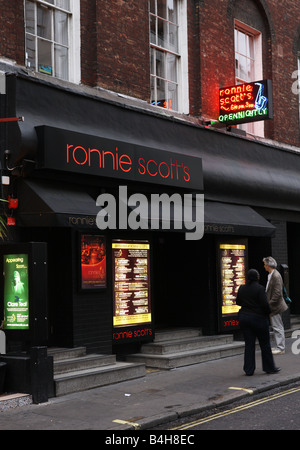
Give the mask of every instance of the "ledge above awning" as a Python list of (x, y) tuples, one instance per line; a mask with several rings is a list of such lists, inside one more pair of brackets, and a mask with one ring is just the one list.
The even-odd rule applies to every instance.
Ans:
[(204, 212), (205, 220), (205, 233), (209, 233), (227, 235), (253, 236), (260, 237), (271, 237), (275, 234), (276, 227), (274, 226), (249, 206), (231, 204), (216, 202), (205, 202)]

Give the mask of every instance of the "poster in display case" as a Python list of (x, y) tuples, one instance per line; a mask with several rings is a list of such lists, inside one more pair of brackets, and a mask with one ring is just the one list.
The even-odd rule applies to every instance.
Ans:
[(4, 278), (4, 318), (5, 318), (3, 326), (4, 330), (29, 330), (29, 275), (28, 254), (6, 254), (3, 256)]
[(113, 324), (114, 328), (150, 324), (152, 320), (151, 311), (150, 284), (150, 246), (149, 242), (143, 241), (114, 241), (112, 244), (113, 268)]
[(247, 241), (237, 241), (235, 242), (222, 242), (218, 244), (218, 258), (219, 280), (219, 305), (220, 331), (232, 330), (238, 328), (239, 324), (238, 319), (238, 312), (240, 308), (236, 303), (236, 297), (240, 285), (245, 284), (247, 265)]
[(82, 234), (81, 237), (81, 289), (92, 290), (106, 288), (107, 279), (106, 268), (106, 242), (104, 236), (95, 234)]

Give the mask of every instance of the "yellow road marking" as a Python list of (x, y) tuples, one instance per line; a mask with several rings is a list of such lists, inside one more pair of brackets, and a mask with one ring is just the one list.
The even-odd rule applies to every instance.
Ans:
[(296, 387), (298, 388), (293, 388), (284, 392), (272, 395), (266, 398), (254, 401), (237, 407), (230, 410), (228, 410), (206, 417), (172, 429), (170, 430), (182, 430), (192, 428), (196, 426), (216, 419), (248, 409), (259, 405), (279, 398), (287, 395), (295, 393), (300, 391), (300, 387)]
[(248, 393), (253, 394), (253, 390), (245, 388), (237, 387), (230, 387), (227, 389), (234, 390), (240, 390), (248, 392)]
[(113, 422), (122, 424), (131, 425), (136, 429), (139, 429), (140, 428), (140, 424), (128, 421), (121, 420), (119, 419), (115, 419), (117, 420), (113, 420)]

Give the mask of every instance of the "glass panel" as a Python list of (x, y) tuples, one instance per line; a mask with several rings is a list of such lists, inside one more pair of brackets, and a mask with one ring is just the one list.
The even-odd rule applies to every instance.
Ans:
[(30, 33), (35, 34), (35, 7), (34, 3), (30, 1), (26, 1), (26, 31)]
[(155, 69), (155, 62), (154, 64), (155, 58), (155, 49), (151, 48), (150, 51), (150, 73), (154, 75), (156, 74)]
[(57, 42), (64, 45), (68, 45), (68, 16), (67, 14), (60, 11), (55, 11), (55, 18), (54, 27), (55, 33), (54, 38), (55, 42)]
[(166, 78), (169, 80), (176, 82), (177, 82), (177, 59), (175, 55), (167, 54), (166, 58), (167, 62), (167, 74)]
[(70, 7), (69, 0), (56, 0), (56, 6), (69, 11), (70, 9)]
[(164, 53), (160, 51), (156, 50), (155, 55), (156, 72), (153, 72), (159, 77), (166, 78), (165, 72), (165, 62)]
[(150, 42), (154, 44), (156, 44), (156, 17), (150, 15)]
[(54, 0), (46, 0), (47, 2), (54, 5)]
[(151, 93), (150, 102), (153, 106), (154, 105), (156, 104), (155, 91), (155, 84), (156, 80), (154, 76), (152, 76), (150, 77)]
[(51, 39), (51, 11), (49, 8), (38, 5), (37, 16), (37, 35), (44, 38), (49, 39)]
[(51, 54), (51, 43), (47, 41), (41, 40), (43, 39), (38, 39), (38, 71), (42, 73), (44, 73), (48, 75), (53, 75), (52, 61)]
[(155, 0), (150, 0), (150, 12), (154, 14), (156, 13), (155, 8)]
[(176, 25), (170, 24), (169, 25), (169, 50), (176, 52), (178, 52), (178, 28)]
[(168, 24), (166, 21), (159, 19), (158, 20), (158, 45), (165, 48), (168, 48), (168, 43), (167, 39), (168, 39), (167, 35), (168, 31)]
[(167, 104), (166, 101), (166, 97), (165, 93), (166, 83), (165, 81), (158, 78), (157, 79), (157, 106), (164, 107), (166, 108)]
[(240, 56), (239, 59), (239, 76), (242, 80), (247, 81), (247, 60), (244, 56)]
[(236, 56), (235, 63), (235, 75), (237, 79), (239, 76), (239, 63), (237, 58)]
[(36, 70), (35, 59), (36, 50), (35, 47), (35, 37), (28, 35), (26, 35), (26, 63), (27, 67), (33, 70)]
[(168, 13), (169, 21), (170, 21), (177, 24), (177, 1), (173, 0), (168, 0), (167, 3), (168, 9)]
[(68, 49), (64, 47), (56, 45), (55, 46), (55, 76), (59, 78), (64, 80), (68, 80)]
[(157, 15), (162, 18), (167, 19), (167, 12), (166, 1), (168, 0), (158, 0), (157, 5)]
[(238, 52), (243, 55), (246, 55), (246, 38), (245, 34), (239, 31), (238, 32)]
[(168, 83), (168, 98), (167, 105), (168, 109), (173, 110), (177, 110), (178, 107), (177, 102), (177, 85), (172, 83)]

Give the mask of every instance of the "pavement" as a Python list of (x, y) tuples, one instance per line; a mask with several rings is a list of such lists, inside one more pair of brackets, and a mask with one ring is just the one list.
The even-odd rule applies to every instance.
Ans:
[(256, 353), (256, 371), (252, 377), (245, 376), (243, 370), (243, 355), (235, 356), (170, 370), (148, 370), (145, 377), (50, 399), (47, 403), (17, 406), (0, 411), (0, 430), (109, 430), (113, 432), (124, 430), (147, 430), (159, 426), (166, 430), (169, 422), (217, 407), (231, 404), (236, 401), (245, 399), (263, 392), (267, 394), (269, 390), (300, 381), (300, 330), (297, 337), (286, 339), (286, 354), (274, 356), (276, 366), (282, 369), (276, 374), (266, 374), (262, 371), (260, 351)]

